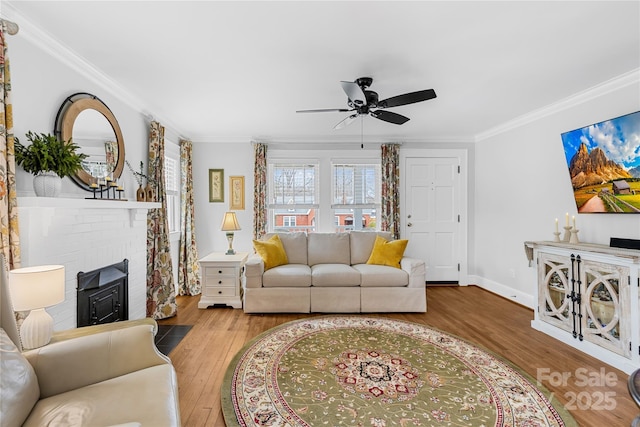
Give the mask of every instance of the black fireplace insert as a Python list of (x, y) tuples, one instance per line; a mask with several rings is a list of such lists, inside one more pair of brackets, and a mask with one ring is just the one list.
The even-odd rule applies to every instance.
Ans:
[(88, 272), (78, 272), (77, 277), (78, 281), (77, 294), (77, 323), (78, 327), (128, 320), (128, 260), (124, 259), (123, 261)]

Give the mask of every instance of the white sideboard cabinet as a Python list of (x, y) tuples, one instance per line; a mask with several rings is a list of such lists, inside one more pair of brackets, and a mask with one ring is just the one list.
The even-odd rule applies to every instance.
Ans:
[(640, 367), (640, 299), (639, 295), (640, 251), (592, 244), (573, 244), (561, 242), (525, 242), (525, 247), (530, 263), (535, 263), (537, 269), (536, 306), (532, 327), (551, 336), (629, 374)]

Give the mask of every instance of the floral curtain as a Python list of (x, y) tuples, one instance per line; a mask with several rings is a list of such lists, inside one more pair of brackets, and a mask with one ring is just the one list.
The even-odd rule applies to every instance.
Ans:
[(9, 66), (8, 47), (6, 43), (4, 23), (0, 20), (0, 155), (0, 230), (1, 250), (8, 269), (19, 268), (21, 259), (18, 220), (16, 184), (15, 177), (15, 161), (12, 106), (11, 101), (11, 83)]
[(255, 143), (254, 146), (254, 213), (253, 230), (254, 239), (259, 239), (266, 233), (267, 227), (267, 144)]
[(381, 180), (382, 184), (381, 199), (381, 230), (391, 232), (394, 239), (398, 239), (400, 235), (400, 225), (399, 192), (400, 185), (399, 178), (399, 144), (382, 144), (381, 149), (381, 161), (382, 175)]
[(157, 319), (161, 319), (173, 316), (177, 313), (177, 305), (175, 297), (175, 288), (170, 250), (169, 233), (165, 187), (164, 170), (163, 166), (165, 149), (164, 134), (164, 127), (153, 120), (150, 125), (149, 144), (149, 156), (148, 177), (154, 193), (156, 201), (161, 203), (161, 208), (148, 209), (147, 220), (147, 316)]
[(180, 190), (181, 198), (180, 202), (181, 222), (181, 227), (178, 274), (178, 291), (179, 295), (197, 295), (201, 293), (201, 279), (199, 259), (196, 244), (193, 184), (192, 151), (192, 142), (187, 140), (180, 140), (180, 170), (181, 174), (180, 185)]

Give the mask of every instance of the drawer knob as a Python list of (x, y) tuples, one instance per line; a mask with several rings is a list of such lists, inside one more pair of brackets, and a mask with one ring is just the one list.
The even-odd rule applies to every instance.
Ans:
[(222, 291), (218, 291), (218, 294), (222, 294)]
[(220, 274), (222, 274), (222, 271), (220, 270), (217, 272)]
[(222, 281), (217, 282), (220, 284), (222, 284)]

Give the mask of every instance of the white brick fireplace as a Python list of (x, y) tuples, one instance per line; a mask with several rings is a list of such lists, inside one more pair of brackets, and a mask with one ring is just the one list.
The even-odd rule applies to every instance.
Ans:
[(89, 271), (119, 262), (126, 258), (129, 262), (129, 319), (138, 319), (146, 316), (146, 218), (148, 209), (161, 207), (159, 203), (145, 203), (126, 201), (31, 197), (18, 197), (18, 206), (22, 267), (50, 264), (60, 264), (65, 266), (66, 289), (64, 302), (48, 309), (54, 320), (54, 330), (76, 328), (76, 300), (77, 272)]

